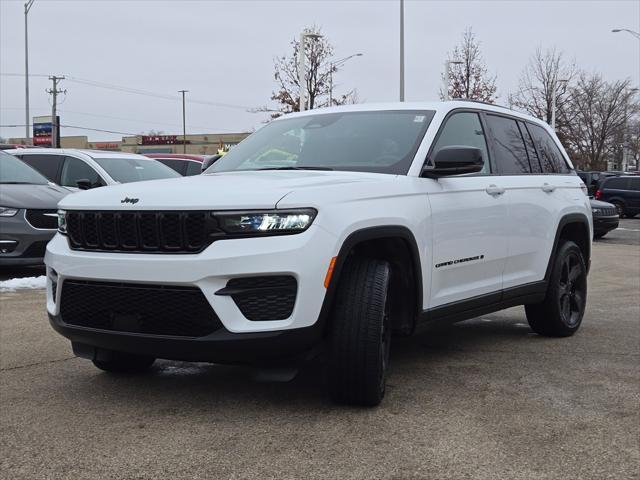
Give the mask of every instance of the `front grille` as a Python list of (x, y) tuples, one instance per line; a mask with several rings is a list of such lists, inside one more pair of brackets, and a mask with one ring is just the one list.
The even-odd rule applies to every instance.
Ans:
[(43, 258), (45, 254), (46, 250), (47, 241), (37, 241), (28, 246), (22, 254), (21, 257), (28, 258)]
[(61, 288), (60, 313), (63, 321), (68, 324), (103, 330), (158, 335), (197, 337), (208, 335), (222, 327), (221, 322), (199, 288), (187, 287), (65, 280)]
[(613, 216), (618, 214), (616, 208), (614, 207), (598, 207), (599, 212), (594, 215), (597, 216)]
[(226, 289), (242, 313), (248, 320), (257, 321), (284, 320), (292, 315), (297, 293), (297, 280), (291, 276), (262, 276), (260, 277), (248, 277), (231, 279), (227, 284)]
[(25, 217), (29, 224), (35, 228), (42, 229), (57, 229), (58, 224), (57, 211), (48, 209), (28, 209), (25, 213)]
[(69, 242), (72, 249), (94, 251), (111, 251), (153, 253), (198, 253), (208, 246), (216, 236), (222, 233), (215, 219), (209, 212), (197, 211), (180, 212), (174, 211), (156, 212), (68, 211), (66, 215)]

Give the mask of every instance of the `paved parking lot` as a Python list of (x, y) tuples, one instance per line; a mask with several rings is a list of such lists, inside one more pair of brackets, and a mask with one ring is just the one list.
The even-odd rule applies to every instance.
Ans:
[(624, 220), (622, 227), (594, 245), (587, 314), (580, 332), (570, 339), (547, 339), (532, 334), (520, 307), (407, 339), (398, 339), (392, 348), (392, 369), (387, 397), (378, 409), (359, 409), (334, 406), (328, 400), (319, 362), (312, 364), (289, 383), (257, 382), (251, 371), (234, 367), (161, 361), (149, 375), (116, 378), (98, 371), (89, 362), (72, 357), (69, 344), (50, 329), (44, 311), (42, 291), (3, 292), (0, 304), (0, 477), (9, 479), (64, 478), (244, 478), (551, 479), (640, 479), (640, 220)]

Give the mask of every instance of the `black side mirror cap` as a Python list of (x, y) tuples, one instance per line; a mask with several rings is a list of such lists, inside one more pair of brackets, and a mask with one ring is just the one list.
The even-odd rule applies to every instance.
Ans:
[(203, 172), (207, 169), (220, 158), (223, 156), (218, 154), (219, 155), (214, 155), (207, 157), (203, 160), (201, 168), (201, 172)]
[(87, 190), (92, 188), (93, 186), (92, 182), (88, 179), (80, 179), (76, 180), (76, 182), (77, 187), (81, 190)]
[(427, 161), (427, 164), (431, 163), (431, 166), (424, 165), (421, 174), (422, 177), (435, 178), (445, 176), (466, 174), (479, 172), (483, 169), (484, 163), (482, 152), (479, 148), (467, 146), (449, 146), (442, 148), (436, 152), (431, 162)]

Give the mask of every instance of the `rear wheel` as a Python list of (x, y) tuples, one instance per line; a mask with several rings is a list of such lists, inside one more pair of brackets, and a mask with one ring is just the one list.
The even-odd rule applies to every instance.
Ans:
[(579, 247), (573, 241), (566, 241), (560, 245), (554, 262), (545, 300), (539, 304), (527, 305), (525, 307), (528, 322), (533, 330), (540, 335), (560, 337), (573, 335), (579, 328), (585, 311), (587, 291), (587, 272), (585, 262)]
[(617, 201), (612, 201), (611, 203), (614, 205), (620, 218), (624, 218), (625, 214), (625, 210), (624, 206), (621, 202)]
[(373, 259), (356, 257), (349, 260), (344, 266), (338, 286), (330, 331), (329, 362), (329, 379), (332, 398), (340, 403), (369, 406), (379, 405), (384, 395), (389, 358), (391, 334), (391, 324), (390, 319), (391, 305), (389, 293), (390, 277), (390, 268), (387, 262)]
[(155, 360), (155, 358), (146, 356), (135, 355), (122, 352), (110, 351), (106, 352), (102, 351), (100, 360), (95, 359), (91, 361), (98, 368), (105, 371), (115, 373), (137, 373), (145, 371), (151, 367)]

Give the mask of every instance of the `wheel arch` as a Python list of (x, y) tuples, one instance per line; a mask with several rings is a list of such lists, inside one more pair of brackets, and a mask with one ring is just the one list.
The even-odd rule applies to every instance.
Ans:
[[(403, 325), (403, 330), (413, 331), (416, 320), (421, 312), (423, 299), (422, 270), (418, 246), (414, 235), (408, 227), (400, 225), (389, 225), (363, 228), (355, 231), (348, 235), (341, 246), (335, 262), (331, 279), (326, 291), (318, 320), (325, 332), (328, 324), (342, 270), (349, 257), (353, 254), (361, 254), (375, 258), (385, 259), (391, 263), (392, 271), (405, 267), (410, 269), (407, 276), (403, 277), (409, 284), (413, 283), (410, 293), (408, 305), (410, 314), (410, 325)], [(379, 247), (377, 252), (372, 254), (373, 247)]]
[(587, 271), (589, 270), (591, 254), (591, 238), (588, 218), (582, 213), (570, 213), (561, 218), (557, 227), (552, 251), (549, 260), (545, 275), (545, 281), (548, 282), (551, 274), (553, 264), (559, 245), (562, 240), (570, 240), (576, 243), (581, 250), (587, 267)]

